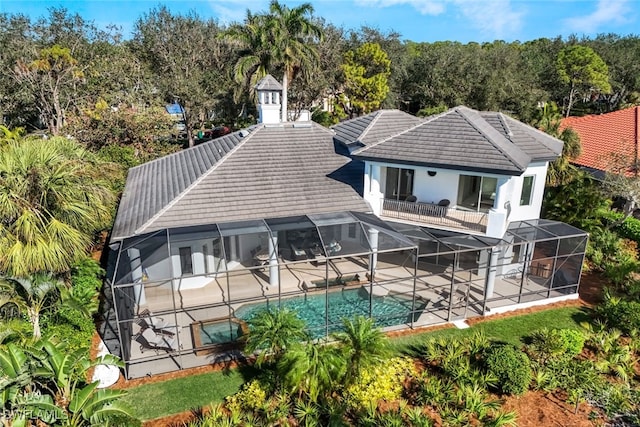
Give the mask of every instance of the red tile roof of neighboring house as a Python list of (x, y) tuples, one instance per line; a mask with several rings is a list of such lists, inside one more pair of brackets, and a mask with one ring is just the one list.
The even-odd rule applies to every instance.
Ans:
[(583, 166), (603, 171), (610, 169), (615, 155), (624, 156), (629, 159), (629, 165), (633, 164), (634, 160), (638, 155), (638, 146), (640, 142), (640, 106), (600, 115), (590, 115), (582, 117), (570, 117), (562, 120), (561, 129), (571, 127), (579, 134), (582, 146), (582, 153), (573, 163)]

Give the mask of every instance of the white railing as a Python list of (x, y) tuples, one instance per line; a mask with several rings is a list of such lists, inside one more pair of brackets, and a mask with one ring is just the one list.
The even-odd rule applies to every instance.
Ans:
[(389, 218), (399, 219), (431, 225), (481, 232), (486, 232), (487, 220), (487, 213), (460, 210), (429, 203), (400, 201), (389, 199), (382, 199), (382, 216)]

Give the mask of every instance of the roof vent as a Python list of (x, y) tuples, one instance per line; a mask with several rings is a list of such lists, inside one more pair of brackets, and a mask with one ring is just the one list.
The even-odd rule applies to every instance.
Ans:
[(294, 122), (293, 125), (294, 128), (311, 128), (312, 126), (311, 122)]
[(249, 135), (249, 131), (245, 129), (242, 130), (238, 132), (240, 133), (238, 133), (241, 139), (242, 138), (243, 138)]

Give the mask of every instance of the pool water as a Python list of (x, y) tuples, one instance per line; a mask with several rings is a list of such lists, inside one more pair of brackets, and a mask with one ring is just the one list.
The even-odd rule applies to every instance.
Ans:
[(227, 320), (211, 323), (204, 323), (200, 325), (200, 331), (201, 343), (204, 345), (225, 343), (232, 342), (240, 338), (243, 334), (241, 324)]
[[(280, 307), (289, 309), (298, 313), (299, 317), (306, 322), (309, 331), (313, 338), (324, 337), (326, 332), (325, 319), (326, 309), (328, 304), (328, 315), (329, 333), (341, 330), (343, 318), (353, 318), (358, 315), (369, 316), (369, 296), (367, 290), (362, 288), (328, 292), (328, 297), (323, 293), (311, 295), (307, 294), (281, 300)], [(372, 301), (372, 309), (371, 314), (377, 327), (385, 327), (409, 323), (411, 320), (412, 299), (406, 296), (389, 294), (385, 296), (373, 296)], [(244, 305), (236, 311), (236, 317), (249, 322), (257, 313), (266, 309), (278, 307), (278, 300), (268, 302)], [(413, 319), (419, 316), (425, 305), (416, 300), (416, 312)]]

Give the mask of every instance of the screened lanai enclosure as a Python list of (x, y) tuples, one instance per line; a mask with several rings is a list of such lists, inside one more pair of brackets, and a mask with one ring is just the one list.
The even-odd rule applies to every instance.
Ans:
[(519, 304), (566, 298), (576, 295), (588, 236), (576, 228), (555, 221), (537, 220), (512, 223), (502, 239), (496, 239), (379, 220), (376, 216), (353, 212), (219, 224), (164, 230), (112, 243), (106, 292), (108, 304), (104, 333), (106, 346), (126, 362), (126, 376), (132, 378), (208, 364), (239, 353), (251, 319), (262, 310), (283, 307), (295, 310), (306, 323), (312, 338), (321, 339), (340, 329), (343, 317), (369, 316), (384, 330), (416, 328), (482, 315)]

